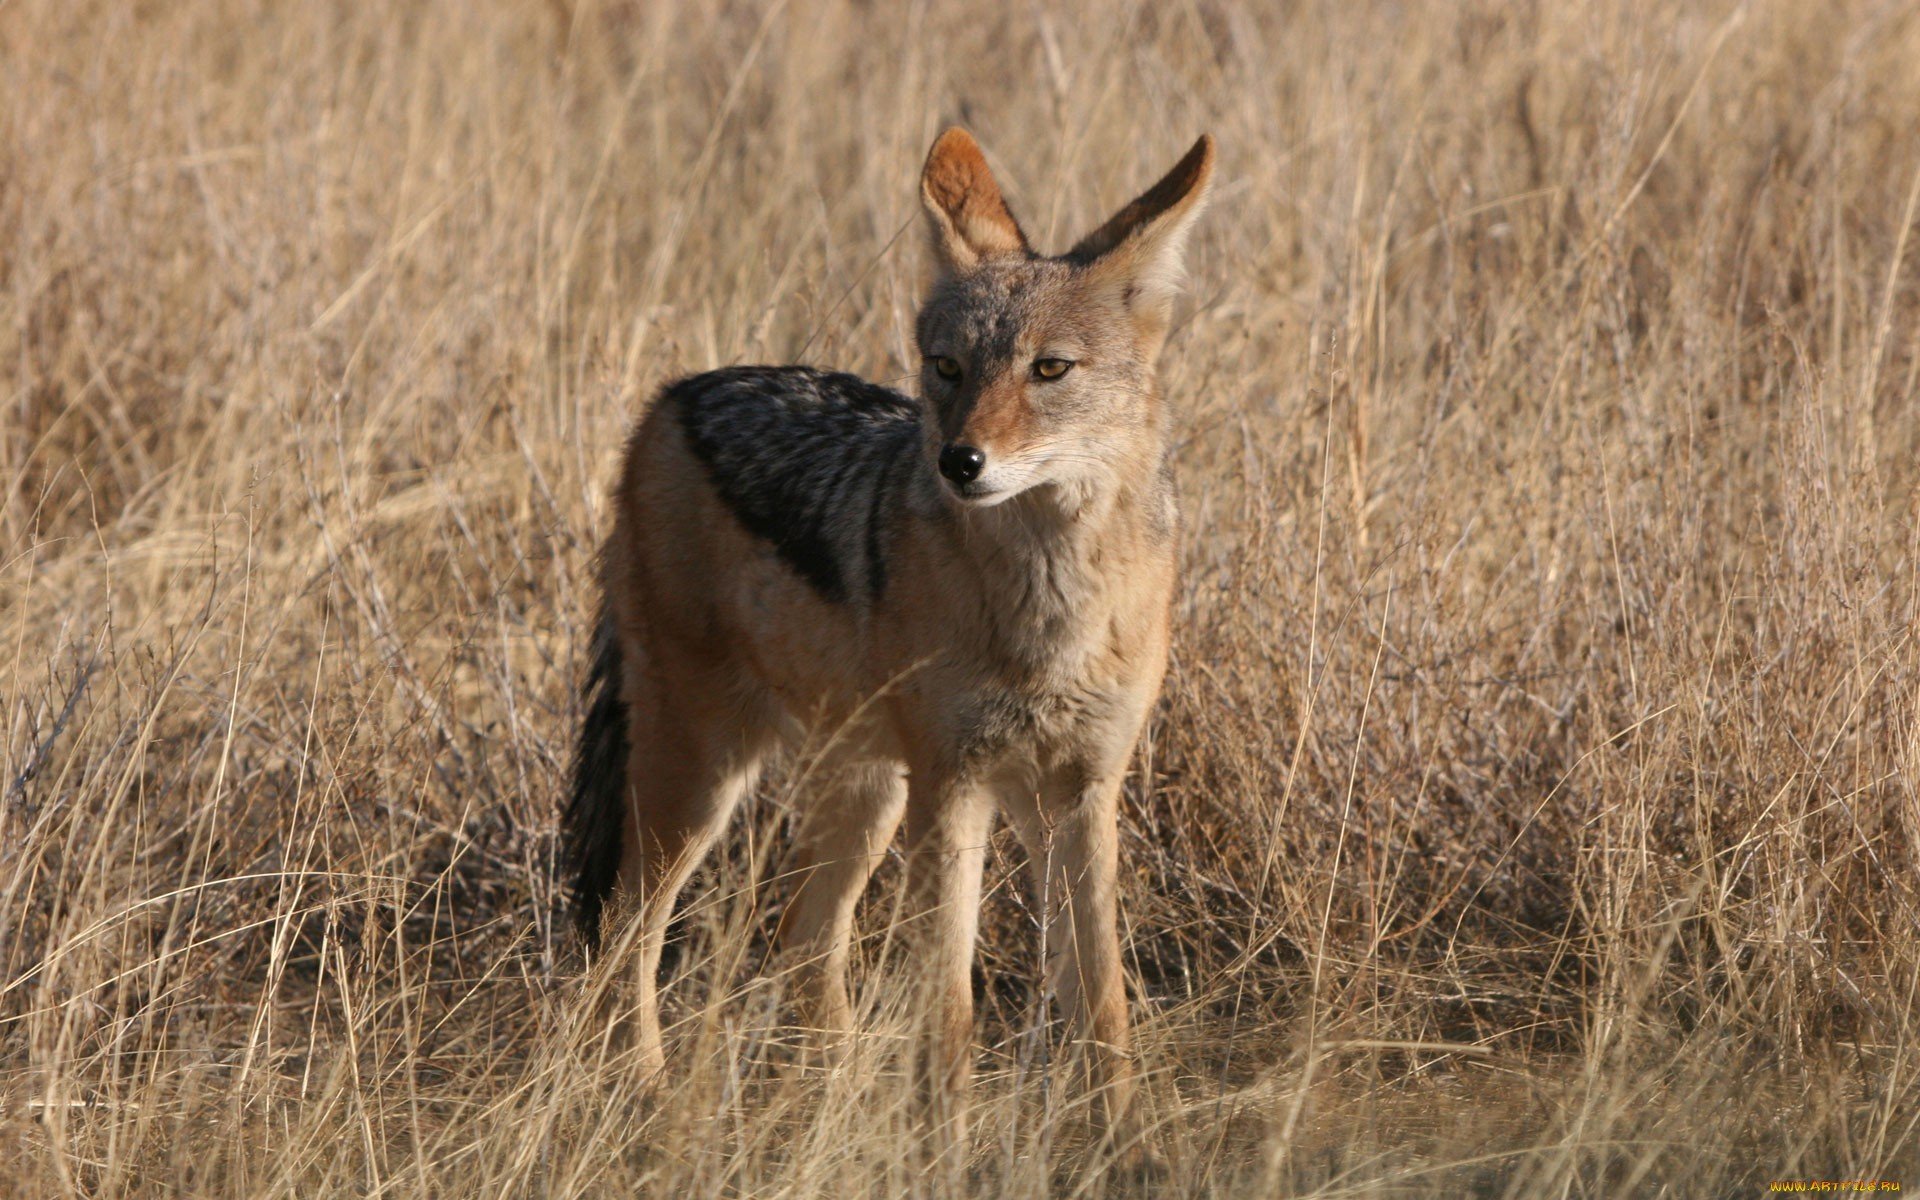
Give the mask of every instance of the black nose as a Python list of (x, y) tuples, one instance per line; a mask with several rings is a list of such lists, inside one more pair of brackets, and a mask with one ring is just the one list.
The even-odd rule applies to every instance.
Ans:
[(976, 479), (982, 472), (986, 459), (985, 453), (978, 448), (956, 444), (948, 444), (941, 451), (939, 458), (939, 470), (944, 477), (957, 484), (967, 484)]

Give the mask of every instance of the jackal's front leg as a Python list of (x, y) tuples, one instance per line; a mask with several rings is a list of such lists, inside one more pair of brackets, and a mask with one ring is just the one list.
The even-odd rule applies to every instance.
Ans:
[(1077, 773), (1042, 789), (1037, 806), (1030, 801), (1012, 807), (1009, 812), (1030, 856), (1035, 884), (1044, 900), (1049, 985), (1084, 1051), (1088, 1082), (1096, 1097), (1095, 1117), (1104, 1135), (1122, 1136), (1135, 1088), (1117, 913), (1117, 814), (1122, 776), (1116, 771), (1090, 779)]
[(910, 777), (907, 816), (909, 917), (912, 933), (911, 948), (919, 977), (929, 997), (915, 1060), (915, 1075), (936, 1154), (954, 1168), (964, 1162), (966, 1090), (971, 1077), (973, 1018), (971, 967), (977, 933), (985, 849), (994, 810), (990, 795), (983, 789), (917, 772)]

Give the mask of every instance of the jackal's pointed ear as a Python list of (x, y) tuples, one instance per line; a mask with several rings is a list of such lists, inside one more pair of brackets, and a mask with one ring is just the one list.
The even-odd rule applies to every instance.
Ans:
[(930, 150), (923, 172), (921, 189), (923, 204), (929, 218), (934, 248), (944, 270), (950, 273), (969, 271), (990, 257), (1031, 254), (1029, 243), (1006, 203), (975, 139), (957, 126), (944, 132)]
[(1184, 251), (1189, 230), (1206, 203), (1214, 162), (1214, 142), (1204, 134), (1167, 175), (1077, 244), (1065, 257), (1087, 268), (1090, 275), (1122, 284), (1128, 307), (1149, 320), (1163, 320), (1184, 272)]

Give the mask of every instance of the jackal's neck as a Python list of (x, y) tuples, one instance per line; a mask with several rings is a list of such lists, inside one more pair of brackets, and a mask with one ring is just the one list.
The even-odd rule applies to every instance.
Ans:
[(1088, 483), (1040, 485), (994, 508), (952, 512), (955, 548), (976, 575), (988, 596), (1012, 606), (1016, 620), (1026, 608), (1066, 615), (1101, 591), (1125, 584), (1126, 570), (1170, 551), (1177, 521), (1164, 454), (1155, 446), (1152, 458), (1131, 470)]

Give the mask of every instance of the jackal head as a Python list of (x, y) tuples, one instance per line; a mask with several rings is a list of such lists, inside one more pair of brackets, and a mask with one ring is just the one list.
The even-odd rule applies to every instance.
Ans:
[(995, 505), (1038, 485), (1081, 487), (1154, 466), (1163, 434), (1153, 375), (1182, 271), (1185, 236), (1205, 202), (1214, 156), (1212, 138), (1203, 136), (1165, 177), (1061, 256), (1035, 253), (1000, 192), (976, 141), (956, 127), (935, 141), (924, 168), (921, 187), (939, 273), (919, 316), (916, 335), (923, 358), (921, 395), (928, 408), (928, 451), (952, 495), (975, 506)]

